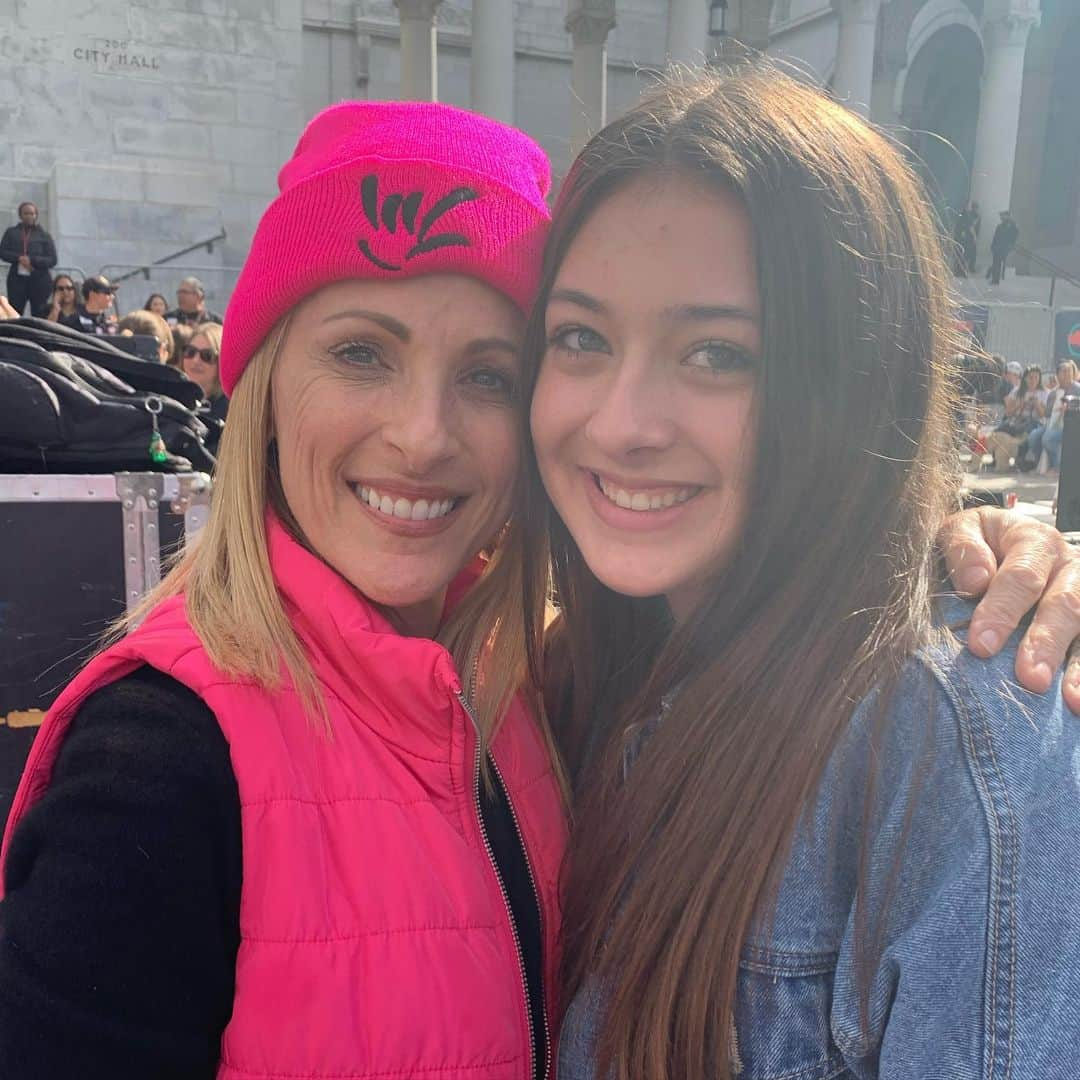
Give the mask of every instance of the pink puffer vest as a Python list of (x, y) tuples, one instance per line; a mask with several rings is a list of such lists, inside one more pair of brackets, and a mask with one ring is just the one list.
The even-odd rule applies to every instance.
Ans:
[[(531, 1040), (521, 966), (505, 903), (478, 818), (477, 739), (460, 697), (461, 683), (447, 652), (430, 640), (402, 637), (338, 575), (270, 522), (271, 565), (294, 626), (305, 642), (325, 694), (333, 731), (332, 741), (317, 733), (290, 686), (276, 694), (225, 678), (213, 668), (185, 616), (181, 599), (166, 600), (135, 632), (91, 662), (54, 704), (36, 740), (8, 822), (2, 858), (21, 817), (44, 790), (70, 720), (86, 696), (146, 662), (197, 692), (213, 711), (228, 741), (242, 809), (243, 877), (234, 1011), (223, 1037), (219, 1075), (224, 1080), (277, 1080), (417, 1077), (432, 1080), (531, 1080)], [(554, 1017), (559, 911), (556, 885), (567, 833), (560, 797), (541, 735), (525, 707), (515, 702), (494, 741), (493, 752), (524, 839), (540, 901), (545, 947), (544, 976), (548, 1017)]]

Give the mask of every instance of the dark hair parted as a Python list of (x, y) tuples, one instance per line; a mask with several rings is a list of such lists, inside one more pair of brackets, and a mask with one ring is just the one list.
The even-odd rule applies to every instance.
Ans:
[[(796, 824), (857, 704), (871, 688), (893, 685), (906, 657), (930, 633), (929, 600), (936, 573), (933, 540), (954, 491), (950, 358), (957, 351), (938, 227), (911, 170), (887, 141), (852, 113), (818, 92), (760, 65), (661, 86), (590, 141), (571, 170), (557, 204), (538, 305), (525, 344), (537, 356), (545, 349), (544, 309), (561, 263), (585, 221), (608, 197), (635, 178), (673, 172), (735, 192), (745, 205), (755, 237), (763, 348), (755, 389), (756, 441), (748, 510), (739, 541), (688, 619), (674, 626), (664, 601), (623, 598), (596, 581), (557, 514), (550, 525), (555, 593), (562, 612), (549, 648), (550, 710), (580, 797), (568, 866), (564, 947), (568, 996), (593, 976), (611, 991), (600, 1040), (598, 1074), (646, 1080), (730, 1075), (728, 1056), (740, 953), (751, 927), (765, 929)], [(661, 697), (677, 689), (674, 703), (624, 782), (622, 763), (627, 737), (657, 714)]]

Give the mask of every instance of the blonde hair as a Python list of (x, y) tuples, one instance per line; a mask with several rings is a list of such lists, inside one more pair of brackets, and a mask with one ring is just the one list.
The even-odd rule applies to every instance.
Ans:
[[(191, 336), (188, 340), (189, 346), (195, 337), (201, 335), (207, 338), (216, 356), (220, 358), (223, 328), (220, 324), (211, 322), (203, 322), (193, 328)], [(210, 397), (216, 398), (221, 396), (222, 392), (219, 373), (216, 379), (216, 390)], [(182, 366), (182, 353), (179, 358)]]
[(163, 317), (149, 310), (140, 309), (128, 313), (119, 320), (117, 326), (120, 331), (129, 330), (134, 334), (141, 334), (154, 337), (158, 341), (159, 349), (163, 344), (168, 352), (167, 358), (162, 362), (167, 364), (172, 362), (175, 346), (170, 327)]
[[(329, 728), (322, 692), (302, 643), (283, 608), (270, 565), (265, 528), (265, 509), (271, 507), (293, 537), (310, 549), (284, 498), (272, 449), (273, 427), (272, 373), (289, 325), (287, 315), (253, 354), (235, 388), (221, 442), (211, 510), (206, 528), (181, 556), (166, 578), (114, 629), (113, 640), (137, 625), (162, 599), (183, 594), (189, 620), (213, 664), (226, 675), (272, 690), (281, 686), (283, 666), (308, 712)], [(522, 688), (540, 724), (560, 782), (563, 773), (544, 717), (539, 691), (539, 652), (542, 642), (546, 577), (542, 564), (524, 558), (524, 530), (512, 521), (504, 530), (488, 560), (483, 574), (441, 627), (436, 639), (448, 650), (463, 678), (485, 747), (494, 736), (511, 697)], [(529, 483), (523, 464), (517, 495), (519, 508)], [(523, 404), (523, 445), (528, 433)], [(522, 595), (535, 599), (523, 611)]]

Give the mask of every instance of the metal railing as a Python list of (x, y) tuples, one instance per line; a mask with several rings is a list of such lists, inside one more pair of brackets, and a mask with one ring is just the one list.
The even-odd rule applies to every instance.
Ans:
[[(119, 284), (126, 280), (137, 276), (141, 273), (146, 281), (150, 280), (151, 272), (156, 268), (160, 268), (204, 247), (209, 255), (213, 253), (213, 244), (226, 240), (226, 231), (223, 227), (218, 234), (190, 245), (167, 255), (150, 263), (138, 265), (132, 264), (109, 264), (109, 267), (129, 265), (133, 267), (129, 271), (117, 277), (110, 279), (113, 284)], [(102, 267), (101, 273), (108, 267)]]
[[(193, 275), (201, 279), (206, 290), (206, 304), (212, 309), (221, 311), (241, 270), (239, 266), (181, 262), (157, 267), (155, 272), (148, 278), (149, 286), (144, 280), (141, 265), (122, 263), (104, 264), (99, 271), (112, 282), (123, 282), (117, 286), (116, 303), (118, 312), (125, 312), (143, 306), (146, 287), (166, 295), (168, 304), (172, 302), (172, 290), (181, 277)], [(128, 271), (140, 271), (134, 274)]]
[(1050, 277), (1050, 286), (1048, 306), (1053, 309), (1057, 281), (1059, 278), (1080, 289), (1080, 278), (1049, 260), (1020, 245), (1015, 245), (1012, 251), (1026, 261), (1029, 266), (1033, 265), (1045, 271)]

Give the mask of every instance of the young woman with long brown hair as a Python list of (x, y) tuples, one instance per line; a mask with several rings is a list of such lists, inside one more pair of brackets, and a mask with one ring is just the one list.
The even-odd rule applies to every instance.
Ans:
[(934, 219), (909, 168), (881, 135), (827, 97), (778, 75), (751, 70), (660, 89), (593, 139), (570, 173), (556, 209), (538, 305), (525, 342), (530, 356), (543, 358), (531, 410), (538, 469), (550, 497), (556, 598), (563, 612), (551, 641), (551, 713), (574, 779), (576, 808), (564, 910), (567, 1010), (560, 1051), (559, 1080), (664, 1080), (865, 1077), (1063, 1077), (1074, 1074), (1080, 1035), (1080, 864), (1077, 860), (1079, 726), (1066, 720), (1056, 682), (1040, 697), (1012, 683), (1015, 643), (987, 664), (963, 650), (970, 605), (946, 598), (934, 540), (957, 489), (950, 358), (955, 352), (945, 265)]

